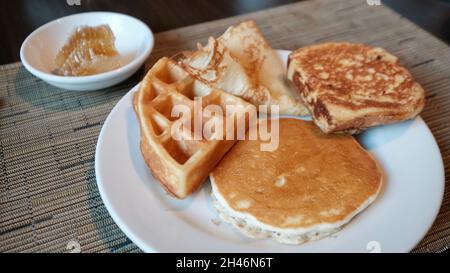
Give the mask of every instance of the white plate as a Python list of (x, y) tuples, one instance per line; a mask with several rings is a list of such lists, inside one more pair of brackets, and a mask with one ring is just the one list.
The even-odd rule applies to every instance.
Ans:
[[(433, 223), (440, 207), (444, 189), (444, 172), (442, 159), (436, 142), (427, 126), (421, 118), (397, 124), (370, 129), (359, 137), (360, 142), (375, 156), (385, 171), (387, 179), (376, 201), (333, 237), (296, 246), (279, 244), (272, 240), (254, 240), (245, 237), (224, 222), (217, 225), (218, 216), (211, 205), (209, 194), (210, 188), (209, 182), (190, 198), (180, 201), (170, 197), (153, 177), (144, 162), (139, 149), (139, 127), (132, 105), (132, 94), (139, 89), (137, 85), (118, 102), (104, 123), (97, 144), (95, 163), (97, 182), (104, 203), (115, 222), (130, 239), (143, 250), (147, 252), (350, 252), (367, 252), (371, 251), (394, 252), (406, 252), (411, 250), (424, 236)], [(281, 57), (286, 62), (288, 51), (279, 51)]]
[[(86, 91), (95, 90), (108, 87), (116, 84), (128, 78), (138, 70), (148, 57), (153, 47), (154, 41), (153, 34), (146, 24), (135, 18), (124, 14), (109, 12), (87, 12), (59, 18), (40, 27), (34, 31), (26, 38), (21, 46), (20, 55), (21, 60), (27, 70), (32, 74), (50, 84), (67, 90)], [(61, 76), (52, 74), (51, 71), (55, 68), (54, 59), (58, 51), (67, 41), (73, 31), (80, 25), (97, 26), (103, 24), (108, 24), (113, 32), (116, 39), (115, 45), (120, 54), (123, 66), (108, 72), (86, 76)]]

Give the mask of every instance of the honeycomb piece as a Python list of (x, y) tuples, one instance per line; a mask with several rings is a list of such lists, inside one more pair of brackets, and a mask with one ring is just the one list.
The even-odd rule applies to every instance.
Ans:
[(107, 25), (100, 25), (95, 27), (78, 27), (71, 36), (68, 41), (59, 51), (55, 59), (56, 68), (53, 72), (58, 75), (67, 76), (83, 76), (96, 74), (112, 70), (122, 66), (119, 54), (115, 47), (115, 38), (111, 28)]

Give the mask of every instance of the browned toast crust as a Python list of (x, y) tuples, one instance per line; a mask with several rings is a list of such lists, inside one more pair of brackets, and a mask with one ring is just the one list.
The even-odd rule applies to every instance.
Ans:
[(300, 92), (303, 101), (310, 111), (316, 124), (325, 132), (340, 132), (355, 133), (372, 126), (391, 123), (413, 118), (423, 109), (425, 102), (424, 90), (414, 79), (407, 69), (401, 66), (397, 58), (381, 48), (373, 48), (362, 44), (340, 43), (327, 43), (300, 48), (289, 55), (288, 76)]

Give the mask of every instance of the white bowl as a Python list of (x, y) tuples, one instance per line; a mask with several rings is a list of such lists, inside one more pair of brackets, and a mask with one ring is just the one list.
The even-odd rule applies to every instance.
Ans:
[[(148, 57), (154, 45), (154, 38), (152, 33), (148, 26), (141, 21), (133, 17), (123, 14), (108, 12), (87, 12), (61, 18), (48, 23), (42, 26), (33, 32), (26, 38), (21, 47), (20, 56), (22, 63), (29, 72), (46, 82), (57, 87), (69, 90), (86, 91), (95, 90), (108, 87), (116, 84), (126, 79), (132, 75), (138, 70)], [(55, 68), (54, 59), (58, 51), (67, 41), (72, 32), (79, 26), (95, 26), (108, 23), (116, 38), (115, 45), (121, 56), (121, 60), (125, 65), (117, 69), (103, 73), (87, 76), (61, 76), (50, 73)]]

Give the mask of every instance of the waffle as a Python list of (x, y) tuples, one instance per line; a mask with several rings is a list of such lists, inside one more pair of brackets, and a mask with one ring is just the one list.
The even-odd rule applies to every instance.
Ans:
[[(251, 111), (252, 105), (239, 98), (218, 89), (211, 88), (192, 77), (174, 61), (168, 58), (161, 58), (152, 68), (145, 77), (139, 90), (135, 95), (133, 104), (139, 120), (141, 132), (141, 151), (145, 161), (156, 179), (175, 197), (182, 199), (192, 193), (202, 184), (213, 168), (230, 148), (234, 145), (236, 140), (224, 140), (228, 130), (235, 130), (237, 122), (245, 119), (247, 129), (248, 117), (244, 112), (232, 113), (225, 113), (226, 105), (240, 106), (247, 111)], [(187, 122), (171, 115), (172, 110), (174, 105), (185, 105), (194, 112), (194, 97), (201, 97), (203, 108), (209, 105), (215, 105), (220, 107), (224, 114), (231, 114), (234, 121), (233, 126), (225, 127), (225, 122), (221, 122), (223, 130), (218, 130), (208, 139), (202, 138), (198, 140), (193, 132), (195, 115), (193, 113)], [(207, 117), (203, 111), (202, 128), (209, 120), (225, 118), (217, 116)]]

